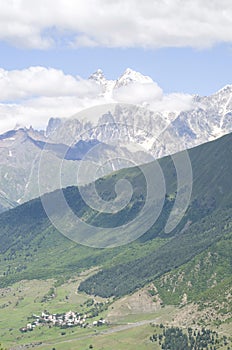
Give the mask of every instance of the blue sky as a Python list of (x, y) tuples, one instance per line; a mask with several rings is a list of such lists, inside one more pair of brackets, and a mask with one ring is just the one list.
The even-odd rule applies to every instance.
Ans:
[(227, 84), (232, 84), (232, 48), (230, 44), (225, 44), (217, 45), (211, 48), (200, 49), (190, 48), (164, 48), (158, 49), (130, 48), (57, 48), (45, 50), (33, 49), (17, 48), (7, 43), (0, 42), (0, 66), (6, 70), (23, 69), (32, 66), (40, 66), (51, 67), (63, 70), (66, 74), (79, 75), (84, 78), (86, 78), (100, 67), (103, 71), (108, 79), (117, 79), (123, 72), (128, 67), (150, 76), (161, 86), (166, 93), (175, 92), (181, 92), (193, 94), (208, 95), (216, 91)]
[[(172, 100), (166, 95), (175, 92), (186, 94), (175, 101), (176, 108), (185, 105), (189, 94), (209, 95), (228, 84), (232, 84), (232, 0), (148, 0), (141, 2), (141, 0), (42, 0), (38, 1), (24, 0), (0, 0), (0, 133), (19, 124), (43, 127), (51, 116), (67, 117), (76, 112), (78, 108), (85, 108), (99, 102), (99, 90), (85, 79), (99, 68), (103, 70), (107, 79), (117, 79), (128, 67), (152, 78), (155, 83), (149, 87), (149, 96), (156, 96), (156, 91), (162, 91), (162, 108), (165, 108), (165, 102)], [(150, 92), (154, 87), (154, 93)]]

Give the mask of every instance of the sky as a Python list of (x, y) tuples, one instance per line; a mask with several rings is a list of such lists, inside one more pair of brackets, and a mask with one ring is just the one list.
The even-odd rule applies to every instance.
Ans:
[[(68, 117), (81, 109), (99, 103), (99, 89), (86, 79), (99, 68), (103, 70), (107, 79), (116, 79), (129, 67), (151, 77), (154, 82), (154, 89), (162, 89), (161, 103), (164, 109), (166, 102), (171, 99), (174, 93), (179, 93), (180, 106), (184, 105), (181, 100), (188, 98), (188, 94), (210, 95), (227, 84), (232, 84), (232, 0), (147, 0), (142, 2), (138, 0), (40, 0), (0, 0), (0, 133), (12, 128), (17, 124), (29, 126), (44, 127), (50, 117)], [(148, 85), (139, 86), (138, 95), (142, 88), (146, 91)]]

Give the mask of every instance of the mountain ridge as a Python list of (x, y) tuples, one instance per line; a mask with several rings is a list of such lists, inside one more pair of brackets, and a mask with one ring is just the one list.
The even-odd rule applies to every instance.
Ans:
[[(99, 176), (107, 175), (113, 171), (128, 167), (132, 164), (143, 164), (154, 158), (159, 159), (167, 155), (174, 154), (182, 150), (190, 149), (196, 146), (218, 138), (232, 131), (232, 85), (227, 85), (211, 96), (192, 96), (192, 108), (184, 111), (172, 111), (152, 110), (148, 104), (142, 105), (114, 104), (110, 103), (104, 106), (97, 106), (79, 113), (68, 119), (50, 118), (46, 130), (38, 131), (31, 128), (17, 128), (0, 135), (0, 162), (1, 166), (0, 181), (0, 189), (5, 195), (7, 200), (2, 200), (1, 211), (14, 205), (39, 196), (38, 184), (39, 168), (39, 162), (43, 148), (35, 145), (45, 145), (47, 151), (57, 148), (59, 151), (48, 154), (47, 164), (45, 168), (45, 173), (52, 172), (52, 162), (56, 168), (62, 154), (61, 149), (70, 149), (69, 156), (72, 152), (72, 157), (66, 157), (63, 151), (64, 165), (67, 169), (67, 180), (63, 186), (76, 185), (76, 178), (72, 174), (77, 171), (80, 163), (87, 153), (91, 160), (95, 159), (102, 169)], [(117, 84), (117, 90), (137, 84), (144, 86), (150, 86), (152, 79), (128, 68), (117, 80), (108, 81), (100, 69), (89, 78), (103, 85), (104, 90), (107, 86), (107, 94), (111, 94)], [(86, 142), (86, 152), (82, 152), (81, 156), (73, 155), (74, 147), (80, 141)], [(97, 141), (102, 146), (92, 148), (92, 154), (87, 145)], [(48, 192), (59, 187), (58, 182), (49, 183)], [(73, 164), (74, 159), (78, 164)], [(107, 163), (107, 167), (101, 165)]]
[[(176, 178), (175, 169), (170, 157), (163, 158), (160, 162), (165, 178), (168, 183), (163, 210), (159, 218), (152, 228), (136, 241), (126, 246), (109, 249), (100, 249), (85, 247), (70, 241), (59, 233), (51, 224), (48, 219), (39, 198), (26, 203), (0, 215), (1, 237), (2, 270), (0, 280), (2, 285), (21, 279), (30, 279), (35, 277), (46, 278), (67, 274), (83, 269), (101, 265), (105, 268), (120, 265), (123, 261), (128, 264), (136, 258), (135, 251), (149, 270), (149, 264), (145, 261), (149, 256), (155, 258), (154, 254), (157, 248), (166, 245), (166, 257), (184, 245), (190, 248), (182, 250), (183, 258), (179, 254), (177, 266), (182, 265), (186, 260), (186, 254), (195, 255), (213, 244), (227, 232), (231, 230), (231, 164), (227, 159), (231, 159), (231, 144), (232, 133), (220, 139), (192, 149), (190, 156), (192, 162), (194, 179), (192, 196), (189, 208), (182, 221), (174, 231), (168, 235), (163, 232), (165, 223), (173, 206), (176, 188)], [(82, 199), (77, 188), (69, 187), (63, 191), (69, 205), (75, 214), (91, 225), (98, 225), (109, 228), (123, 224), (123, 220), (133, 219), (141, 208), (144, 189), (144, 183), (141, 179), (142, 174), (138, 168), (129, 168), (97, 181), (96, 186), (102, 198), (106, 200), (114, 197), (114, 185), (120, 178), (125, 178), (133, 184), (134, 196), (128, 206), (116, 215), (100, 214), (89, 208)], [(66, 221), (66, 213), (60, 210), (57, 201), (57, 191), (47, 195), (56, 203), (53, 210), (59, 214), (62, 221)], [(130, 290), (136, 288), (136, 283), (129, 286)], [(214, 229), (215, 225), (222, 228), (218, 231)], [(54, 258), (58, 253), (60, 257), (58, 261)], [(194, 236), (198, 238), (189, 245)], [(42, 257), (47, 256), (45, 265)], [(16, 267), (23, 266), (25, 267), (21, 270)], [(140, 265), (131, 264), (133, 268)], [(163, 266), (167, 266), (168, 258)], [(54, 267), (54, 260), (58, 265)], [(9, 272), (7, 266), (11, 266)], [(214, 169), (214, 176), (211, 175)], [(24, 262), (24, 257), (28, 256)]]
[[(175, 167), (170, 156), (158, 160), (166, 181), (165, 201), (161, 215), (151, 229), (135, 241), (123, 246), (106, 249), (92, 248), (73, 242), (56, 230), (47, 217), (40, 198), (34, 199), (4, 213), (0, 214), (0, 262), (0, 282), (2, 298), (1, 312), (3, 323), (2, 338), (8, 346), (21, 336), (20, 343), (30, 343), (29, 347), (34, 346), (33, 339), (48, 343), (47, 337), (54, 339), (54, 331), (61, 331), (56, 328), (36, 328), (33, 333), (19, 334), (19, 328), (27, 324), (27, 318), (33, 313), (37, 314), (45, 309), (52, 313), (60, 313), (75, 308), (81, 313), (86, 304), (92, 306), (97, 299), (102, 306), (98, 318), (107, 319), (110, 314), (114, 322), (128, 322), (145, 319), (151, 324), (151, 318), (158, 320), (158, 329), (167, 323), (171, 325), (181, 319), (180, 325), (184, 328), (192, 326), (194, 330), (205, 327), (214, 329), (220, 325), (225, 326), (230, 337), (231, 331), (231, 284), (232, 210), (231, 175), (232, 133), (218, 139), (196, 147), (189, 151), (193, 173), (193, 190), (189, 207), (181, 223), (168, 235), (163, 229), (171, 211), (176, 197), (177, 181)], [(86, 205), (82, 199), (78, 187), (68, 187), (62, 191), (72, 211), (90, 225), (98, 225), (111, 228), (133, 218), (141, 208), (145, 198), (146, 187), (141, 169), (136, 167), (121, 170), (98, 180), (96, 184), (97, 191), (105, 201), (115, 198), (115, 183), (124, 178), (132, 184), (134, 195), (127, 207), (116, 216), (97, 213)], [(68, 219), (57, 201), (57, 191), (44, 195), (54, 200), (53, 210), (64, 221)], [(149, 305), (137, 315), (135, 310), (142, 307), (149, 296)], [(75, 329), (65, 329), (66, 335), (74, 338)], [(70, 283), (74, 294), (80, 301), (78, 305), (70, 293)], [(160, 310), (169, 315), (164, 320), (160, 318)], [(151, 326), (150, 334), (146, 336), (146, 343), (155, 328)], [(64, 334), (56, 339), (63, 344)], [(142, 168), (152, 169), (150, 162)], [(145, 313), (150, 311), (153, 306), (153, 315)], [(18, 317), (9, 317), (12, 313)]]

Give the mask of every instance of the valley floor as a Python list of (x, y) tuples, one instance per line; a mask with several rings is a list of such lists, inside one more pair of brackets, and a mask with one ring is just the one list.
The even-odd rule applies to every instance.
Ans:
[[(158, 299), (154, 299), (148, 292), (148, 288), (144, 288), (132, 295), (113, 301), (114, 300), (93, 297), (94, 303), (102, 306), (97, 315), (88, 320), (90, 326), (86, 328), (75, 327), (63, 329), (46, 325), (41, 325), (30, 332), (21, 333), (19, 329), (28, 323), (32, 314), (37, 314), (46, 310), (52, 313), (62, 313), (71, 310), (78, 310), (82, 313), (89, 313), (93, 308), (90, 295), (77, 292), (78, 285), (86, 276), (81, 275), (57, 287), (54, 280), (40, 281), (22, 281), (0, 291), (0, 337), (2, 345), (11, 350), (33, 349), (48, 350), (54, 349), (59, 350), (85, 350), (89, 349), (106, 350), (138, 350), (162, 349), (158, 343), (151, 342), (150, 338), (154, 332), (161, 333), (160, 324), (170, 326), (179, 326), (185, 331), (190, 326), (198, 330), (204, 327), (217, 331), (219, 337), (228, 336), (232, 333), (232, 323), (222, 323), (218, 326), (214, 321), (207, 325), (205, 315), (207, 310), (197, 311), (196, 305), (189, 304), (183, 307), (166, 306), (161, 304)], [(93, 326), (93, 322), (102, 318), (107, 319), (107, 324), (100, 327)], [(231, 344), (226, 345), (216, 348), (226, 350)]]

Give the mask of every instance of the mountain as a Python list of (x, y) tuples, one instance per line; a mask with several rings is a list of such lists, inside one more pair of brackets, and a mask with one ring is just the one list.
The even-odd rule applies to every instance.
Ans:
[[(168, 291), (171, 283), (174, 289), (174, 281), (178, 279), (179, 271), (187, 270), (185, 282), (185, 288), (184, 292), (193, 290), (186, 288), (192, 279), (188, 278), (192, 270), (189, 268), (201, 259), (205, 260), (208, 254), (212, 254), (217, 257), (211, 264), (211, 277), (218, 268), (218, 273), (211, 282), (223, 286), (224, 278), (231, 278), (230, 252), (232, 245), (231, 225), (232, 221), (232, 194), (231, 189), (232, 181), (229, 174), (232, 166), (231, 159), (232, 147), (231, 143), (232, 133), (215, 141), (194, 148), (189, 151), (193, 172), (193, 189), (190, 204), (187, 212), (180, 225), (171, 234), (172, 238), (159, 249), (151, 252), (142, 257), (136, 256), (134, 260), (121, 264), (115, 264), (91, 277), (81, 284), (79, 290), (103, 296), (115, 295), (120, 296), (130, 293), (149, 282), (164, 278), (168, 274), (166, 285), (160, 283), (167, 300)], [(168, 200), (164, 206), (163, 214), (151, 229), (138, 240), (145, 242), (152, 240), (158, 231), (163, 239), (169, 236), (162, 231), (171, 209), (169, 205), (171, 200), (170, 194), (175, 192), (176, 184), (173, 177), (173, 165), (169, 157), (160, 160), (166, 181), (169, 185), (167, 196)], [(200, 280), (203, 276), (199, 273), (198, 279), (192, 297), (197, 298), (199, 290), (205, 293), (208, 287), (205, 279), (205, 284), (200, 286)], [(174, 299), (182, 296), (177, 290)], [(223, 246), (228, 247), (229, 251), (221, 249)], [(184, 290), (183, 283), (180, 290)], [(183, 264), (183, 268), (177, 269)]]
[[(191, 96), (191, 105), (187, 110), (181, 111), (175, 110), (163, 110), (157, 109), (148, 101), (138, 105), (115, 103), (114, 97), (121, 91), (133, 95), (135, 87), (139, 87), (139, 92), (146, 91), (147, 87), (157, 88), (151, 78), (128, 68), (117, 80), (107, 80), (103, 72), (99, 70), (90, 76), (90, 80), (101, 86), (101, 103), (108, 102), (107, 104), (97, 106), (83, 111), (68, 119), (51, 118), (45, 131), (37, 131), (32, 128), (19, 128), (0, 135), (0, 211), (7, 209), (60, 187), (60, 180), (59, 175), (62, 167), (62, 187), (77, 184), (77, 172), (83, 160), (89, 170), (87, 178), (85, 173), (81, 178), (83, 184), (120, 169), (149, 162), (155, 158), (161, 158), (185, 149), (188, 149), (215, 139), (232, 131), (232, 86), (228, 85), (211, 96)], [(43, 183), (42, 187), (38, 185), (38, 178)], [(128, 87), (133, 90), (122, 90)], [(91, 175), (96, 172), (95, 177)]]
[[(151, 228), (135, 241), (123, 246), (105, 249), (91, 248), (71, 241), (56, 230), (48, 219), (40, 199), (33, 200), (17, 207), (0, 215), (1, 230), (0, 234), (1, 244), (0, 250), (1, 262), (0, 280), (1, 286), (6, 286), (16, 281), (27, 279), (68, 278), (72, 275), (94, 266), (101, 267), (101, 271), (81, 283), (79, 290), (103, 296), (121, 296), (132, 292), (152, 281), (158, 286), (166, 299), (171, 278), (178, 278), (180, 272), (185, 268), (187, 278), (186, 283), (177, 287), (182, 292), (189, 288), (188, 277), (191, 273), (191, 266), (195, 266), (200, 259), (205, 260), (209, 253), (217, 258), (210, 260), (210, 268), (203, 273), (218, 271), (214, 278), (219, 289), (231, 275), (229, 252), (231, 248), (231, 218), (232, 214), (231, 171), (232, 133), (217, 140), (189, 150), (193, 173), (193, 190), (188, 210), (179, 225), (170, 233), (165, 233), (164, 228), (173, 206), (176, 194), (177, 182), (174, 164), (169, 156), (159, 160), (167, 185), (164, 205), (161, 215)], [(140, 168), (123, 169), (96, 182), (96, 187), (103, 200), (109, 200), (115, 197), (115, 184), (121, 179), (127, 179), (133, 186), (133, 196), (124, 209), (112, 214), (99, 212), (87, 206), (81, 195), (81, 188), (69, 187), (63, 191), (67, 202), (74, 213), (91, 226), (107, 228), (109, 236), (114, 227), (123, 225), (137, 217), (144, 204), (146, 189), (146, 182)], [(59, 193), (57, 191), (43, 196), (53, 203), (50, 213), (60, 218), (61, 222), (70, 226), (69, 217), (57, 200)], [(153, 176), (153, 163), (142, 166)], [(167, 289), (162, 284), (162, 279), (168, 272)], [(207, 293), (207, 283), (201, 285), (201, 293)], [(197, 298), (195, 288), (191, 294), (190, 290), (190, 300)], [(100, 234), (95, 239), (104, 241), (107, 237)], [(86, 231), (80, 232), (81, 225), (77, 233), (81, 237), (85, 237)], [(224, 245), (229, 248), (228, 252), (223, 256)], [(199, 272), (199, 277), (194, 278), (200, 283), (202, 277)], [(179, 294), (174, 299), (179, 300)]]
[(100, 69), (99, 69), (89, 77), (89, 80), (94, 82), (100, 86), (102, 90), (102, 96), (112, 96), (112, 91), (115, 85), (115, 81), (113, 80), (107, 80), (104, 75), (103, 71)]
[(153, 83), (153, 81), (150, 77), (142, 75), (142, 74), (133, 70), (129, 68), (127, 68), (123, 74), (116, 80), (107, 80), (102, 70), (100, 69), (99, 69), (89, 77), (89, 80), (95, 82), (102, 87), (102, 91), (105, 96), (110, 96), (112, 97), (114, 91), (122, 87), (126, 86), (130, 84), (139, 83), (144, 84), (149, 83)]
[[(90, 166), (98, 162), (103, 163), (106, 159), (113, 160), (99, 170), (98, 177), (99, 177), (125, 166), (117, 160), (119, 156), (127, 159), (131, 159), (131, 152), (125, 148), (106, 144), (94, 139), (84, 140), (78, 139), (70, 145), (71, 143), (55, 142), (47, 137), (43, 133), (32, 129), (21, 128), (0, 134), (0, 210), (3, 211), (33, 198), (37, 197), (41, 194), (54, 190), (60, 187), (60, 172), (62, 166), (62, 186), (75, 185), (77, 182), (77, 174), (80, 163), (82, 160)], [(137, 162), (141, 162), (148, 157), (141, 152), (133, 156), (137, 158)], [(82, 177), (82, 184), (89, 180)], [(39, 186), (39, 181), (45, 185)]]
[(118, 78), (115, 84), (114, 88), (119, 88), (123, 86), (125, 86), (129, 84), (138, 83), (144, 84), (148, 83), (152, 83), (154, 81), (148, 76), (144, 76), (144, 75), (129, 68), (127, 68), (123, 74)]
[[(50, 223), (43, 206), (46, 197), (52, 204), (51, 211), (69, 226), (73, 225), (58, 200), (58, 190), (23, 204), (0, 215), (0, 235), (1, 341), (5, 347), (12, 349), (41, 347), (46, 349), (67, 347), (73, 349), (108, 346), (115, 349), (131, 344), (135, 349), (144, 347), (161, 348), (157, 342), (150, 343), (151, 336), (167, 330), (173, 325), (183, 327), (183, 331), (199, 339), (199, 330), (205, 334), (209, 334), (209, 328), (215, 343), (206, 341), (203, 335), (200, 348), (216, 344), (218, 349), (227, 349), (231, 344), (232, 267), (231, 262), (232, 234), (232, 212), (231, 171), (232, 133), (218, 139), (194, 148), (189, 151), (193, 174), (193, 190), (188, 209), (179, 225), (171, 233), (166, 233), (164, 228), (177, 197), (177, 176), (172, 158), (167, 156), (159, 161), (166, 183), (166, 189), (163, 210), (155, 224), (137, 240), (125, 245), (106, 249), (94, 248), (76, 243), (63, 235)], [(122, 179), (129, 181), (133, 189), (132, 198), (125, 208), (116, 213), (100, 213), (85, 204), (81, 195), (82, 188), (68, 187), (62, 191), (72, 211), (88, 224), (108, 228), (110, 234), (115, 227), (137, 218), (143, 207), (146, 196), (146, 182), (143, 174), (147, 172), (152, 179), (156, 178), (153, 162), (142, 166), (121, 170), (96, 181), (96, 189), (105, 202), (114, 199), (119, 192), (115, 186)], [(89, 325), (102, 317), (113, 323), (107, 328), (88, 328), (71, 327), (63, 328), (40, 324), (32, 331), (22, 332), (22, 327), (33, 321), (32, 315), (39, 315), (45, 311), (61, 315), (69, 310), (77, 311), (82, 314), (88, 314)], [(124, 327), (129, 331), (130, 339), (125, 338)], [(112, 346), (110, 334), (115, 331), (112, 338), (116, 341)], [(138, 333), (135, 344), (130, 340)], [(97, 240), (106, 238), (98, 235)], [(183, 338), (178, 327), (179, 337)], [(121, 340), (116, 336), (121, 333)], [(137, 327), (131, 330), (127, 327)]]
[(181, 110), (177, 107), (178, 103), (174, 103), (172, 108), (168, 103), (170, 98), (178, 100), (178, 94), (168, 95), (166, 97), (167, 103), (164, 102), (161, 110), (154, 100), (147, 101), (144, 95), (144, 102), (133, 105), (119, 103), (115, 108), (108, 103), (118, 102), (114, 97), (121, 91), (128, 94), (134, 94), (135, 90), (122, 90), (126, 87), (140, 87), (138, 93), (143, 95), (147, 88), (151, 86), (155, 89), (158, 88), (152, 79), (128, 68), (117, 80), (107, 80), (102, 70), (98, 70), (88, 78), (102, 87), (102, 102), (108, 104), (105, 108), (102, 108), (102, 113), (98, 112), (98, 107), (96, 107), (96, 115), (92, 109), (85, 113), (79, 113), (68, 120), (54, 119), (54, 129), (49, 128), (49, 134), (51, 138), (57, 142), (57, 140), (67, 141), (71, 136), (77, 139), (80, 135), (87, 140), (93, 138), (105, 143), (116, 141), (126, 146), (129, 142), (140, 146), (147, 152), (156, 158), (160, 158), (166, 155), (173, 154), (184, 149), (188, 149), (201, 144), (218, 138), (232, 131), (231, 112), (232, 114), (232, 85), (227, 86), (210, 96), (206, 96), (202, 97), (197, 95), (192, 96), (188, 106), (185, 110)]

